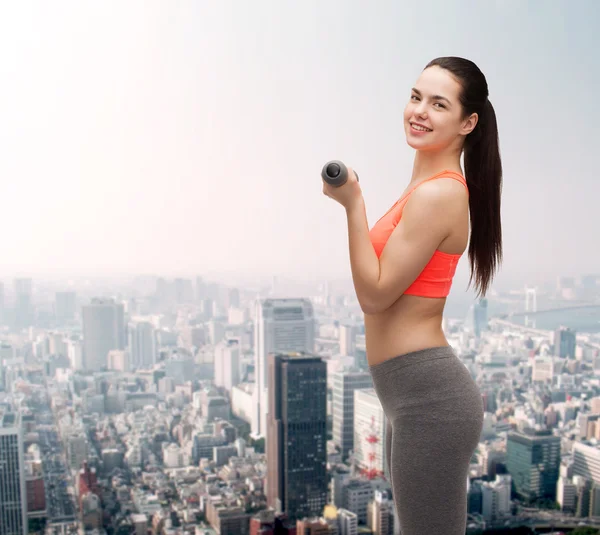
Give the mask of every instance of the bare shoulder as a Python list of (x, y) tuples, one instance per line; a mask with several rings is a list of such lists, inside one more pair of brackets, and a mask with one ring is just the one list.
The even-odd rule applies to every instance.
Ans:
[(464, 185), (457, 180), (450, 178), (442, 177), (434, 180), (430, 180), (422, 184), (415, 189), (407, 202), (406, 209), (410, 211), (418, 210), (423, 213), (440, 215), (445, 214), (450, 216), (461, 214), (468, 205), (468, 192)]

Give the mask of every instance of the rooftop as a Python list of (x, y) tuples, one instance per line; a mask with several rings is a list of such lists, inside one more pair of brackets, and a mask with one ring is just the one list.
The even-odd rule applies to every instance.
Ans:
[(4, 411), (0, 410), (0, 429), (4, 429), (18, 427), (20, 424), (19, 414), (14, 412), (8, 411)]

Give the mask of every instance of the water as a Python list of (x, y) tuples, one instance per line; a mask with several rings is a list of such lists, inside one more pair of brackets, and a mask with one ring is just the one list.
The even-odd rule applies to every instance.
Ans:
[[(529, 325), (532, 326), (532, 320), (535, 320), (535, 327), (540, 329), (549, 330), (554, 330), (561, 326), (569, 327), (579, 332), (596, 333), (600, 333), (600, 305), (593, 307), (537, 313), (529, 315)], [(525, 325), (525, 316), (516, 316), (507, 319), (518, 324)]]

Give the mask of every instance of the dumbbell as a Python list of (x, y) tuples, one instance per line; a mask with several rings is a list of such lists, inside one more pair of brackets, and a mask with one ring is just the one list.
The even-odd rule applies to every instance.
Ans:
[[(335, 187), (339, 187), (345, 184), (348, 178), (348, 170), (343, 162), (337, 160), (333, 160), (326, 163), (323, 168), (321, 175), (324, 181), (330, 185)], [(355, 171), (355, 174), (358, 181), (358, 175)]]

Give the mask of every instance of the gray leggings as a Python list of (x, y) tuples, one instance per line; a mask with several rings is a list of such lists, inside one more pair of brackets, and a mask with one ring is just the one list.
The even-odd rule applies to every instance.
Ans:
[(469, 372), (450, 346), (428, 348), (401, 355), (369, 367), (374, 387), (387, 419), (386, 458), (395, 505), (400, 523), (401, 535), (465, 535), (467, 515), (467, 486), (470, 460), (479, 441), (483, 423), (483, 404), (479, 389)]

